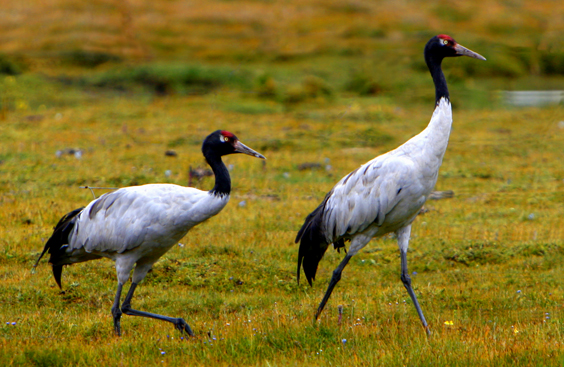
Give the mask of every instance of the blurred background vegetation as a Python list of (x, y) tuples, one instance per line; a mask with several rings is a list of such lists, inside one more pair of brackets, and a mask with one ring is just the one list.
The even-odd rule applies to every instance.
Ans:
[[(564, 4), (557, 1), (488, 0), (468, 1), (394, 1), (326, 0), (278, 1), (271, 0), (147, 1), (124, 1), (102, 0), (79, 2), (67, 0), (31, 0), (24, 3), (13, 1), (4, 4), (0, 20), (0, 73), (7, 75), (33, 74), (37, 88), (46, 83), (56, 83), (97, 92), (121, 93), (148, 92), (157, 95), (214, 93), (223, 87), (241, 91), (244, 96), (274, 103), (247, 103), (233, 108), (250, 113), (273, 112), (306, 101), (330, 100), (339, 96), (383, 96), (399, 104), (427, 102), (432, 94), (425, 65), (421, 56), (424, 43), (434, 34), (447, 33), (468, 47), (484, 54), (488, 60), (487, 64), (465, 59), (448, 66), (448, 80), (462, 92), (465, 108), (490, 107), (496, 104), (496, 89), (559, 89), (564, 81)], [(26, 100), (9, 94), (9, 86), (3, 85), (2, 109), (27, 108), (34, 110), (42, 104), (57, 103), (55, 95), (50, 102), (46, 95), (28, 95)]]

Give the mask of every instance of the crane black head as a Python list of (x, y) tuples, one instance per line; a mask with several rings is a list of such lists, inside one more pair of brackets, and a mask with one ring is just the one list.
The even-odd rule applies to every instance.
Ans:
[(429, 40), (425, 47), (425, 59), (428, 65), (430, 61), (440, 63), (444, 57), (468, 56), (474, 58), (482, 60), (486, 60), (485, 58), (477, 53), (470, 50), (457, 43), (452, 37), (444, 34), (439, 34)]
[(434, 80), (436, 91), (436, 104), (438, 104), (441, 98), (449, 99), (449, 94), (444, 75), (441, 69), (442, 60), (446, 57), (466, 56), (482, 60), (486, 60), (485, 58), (477, 53), (470, 50), (457, 43), (452, 37), (444, 34), (440, 34), (430, 39), (427, 43), (424, 50), (424, 55), (426, 63)]
[(219, 156), (222, 156), (230, 154), (241, 153), (263, 159), (267, 159), (263, 155), (257, 152), (240, 142), (238, 138), (233, 133), (223, 130), (217, 130), (205, 138), (202, 147), (203, 154), (207, 157), (212, 153)]
[(217, 130), (205, 138), (202, 147), (202, 152), (207, 162), (213, 170), (215, 177), (215, 186), (210, 192), (215, 195), (221, 197), (229, 195), (231, 188), (231, 182), (228, 170), (222, 161), (221, 157), (230, 154), (241, 153), (262, 159), (266, 159), (263, 155), (244, 145), (238, 139), (233, 133), (223, 130)]

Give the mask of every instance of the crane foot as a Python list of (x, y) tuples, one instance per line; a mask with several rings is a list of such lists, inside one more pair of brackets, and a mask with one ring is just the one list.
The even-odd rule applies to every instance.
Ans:
[(115, 309), (112, 309), (113, 320), (114, 322), (114, 327), (115, 335), (119, 337), (120, 335), (121, 337), (121, 328), (120, 321), (122, 313), (120, 309), (119, 311), (119, 308)]
[(181, 332), (187, 332), (189, 336), (194, 336), (194, 334), (192, 330), (188, 324), (182, 318), (178, 318), (174, 323), (176, 329), (177, 329)]

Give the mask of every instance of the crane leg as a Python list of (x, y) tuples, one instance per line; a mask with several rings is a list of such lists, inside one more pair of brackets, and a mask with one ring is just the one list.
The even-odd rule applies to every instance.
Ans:
[(411, 279), (408, 272), (407, 263), (407, 251), (400, 250), (401, 258), (401, 278), (402, 282), (406, 289), (414, 304), (417, 312), (423, 325), (428, 336), (430, 335), (430, 331), (416, 296), (411, 285)]
[(123, 285), (122, 283), (118, 283), (118, 286), (113, 306), (112, 305), (111, 311), (113, 316), (114, 324), (114, 329), (116, 336), (121, 336), (120, 317), (121, 319), (122, 312), (119, 306)]
[(353, 255), (350, 251), (342, 261), (339, 265), (334, 271), (330, 282), (327, 290), (321, 302), (315, 315), (315, 320), (317, 320), (329, 298), (334, 288), (341, 278), (341, 274), (343, 270)]
[(133, 282), (125, 298), (121, 308), (122, 312), (127, 315), (136, 316), (147, 317), (169, 322), (175, 325), (175, 328), (182, 332), (185, 331), (191, 336), (195, 336), (189, 325), (181, 318), (175, 318), (147, 312), (136, 310), (131, 308), (131, 299), (138, 284)]

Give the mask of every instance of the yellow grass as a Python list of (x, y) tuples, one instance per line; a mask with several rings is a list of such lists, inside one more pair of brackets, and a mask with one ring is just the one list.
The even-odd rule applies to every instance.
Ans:
[[(4, 3), (0, 21), (0, 52), (26, 66), (25, 74), (0, 78), (0, 364), (47, 366), (80, 365), (281, 365), (416, 365), (449, 366), (562, 365), (564, 248), (562, 223), (564, 191), (564, 110), (562, 105), (542, 108), (506, 107), (491, 89), (522, 86), (558, 87), (562, 77), (542, 75), (536, 52), (559, 51), (563, 23), (561, 2), (422, 2), (314, 1), (78, 2), (56, 0)], [(432, 84), (425, 70), (420, 70), (422, 46), (429, 36), (446, 32), (487, 57), (504, 55), (508, 49), (529, 56), (519, 79), (472, 72), (462, 59), (444, 61), (454, 106), (454, 126), (436, 190), (454, 190), (454, 198), (429, 202), (414, 224), (408, 261), (414, 285), (433, 334), (427, 339), (399, 277), (399, 256), (394, 238), (375, 240), (351, 261), (319, 321), (311, 321), (333, 270), (344, 256), (330, 249), (321, 263), (314, 287), (296, 283), (297, 246), (292, 242), (304, 218), (341, 177), (368, 160), (397, 146), (424, 129), (432, 112)], [(81, 185), (115, 187), (158, 182), (188, 184), (188, 167), (205, 167), (200, 150), (202, 138), (218, 128), (232, 131), (246, 144), (268, 156), (266, 163), (244, 156), (228, 156), (233, 184), (232, 200), (220, 215), (193, 229), (184, 240), (161, 259), (139, 287), (132, 304), (136, 308), (185, 318), (198, 335), (188, 340), (168, 324), (142, 318), (122, 317), (123, 337), (114, 337), (110, 311), (116, 284), (114, 264), (103, 260), (66, 267), (63, 274), (64, 295), (59, 293), (45, 259), (32, 275), (32, 266), (58, 219), (66, 212), (89, 203), (93, 195)], [(258, 98), (254, 78), (248, 89), (225, 84), (198, 96), (173, 90), (161, 98), (146, 89), (96, 87), (87, 81), (117, 67), (128, 69), (155, 61), (227, 66), (235, 70), (250, 70), (250, 78), (273, 76), (265, 88), (279, 88), (283, 97)], [(352, 67), (382, 87), (375, 96), (362, 97), (343, 88)], [(68, 51), (78, 50), (116, 55), (123, 59), (86, 69), (70, 62)], [(333, 93), (304, 95), (312, 80), (316, 89), (321, 78)], [(83, 150), (82, 158), (56, 152), (70, 148)], [(212, 177), (193, 183), (198, 188), (211, 189)], [(321, 168), (300, 170), (301, 163), (318, 163)], [(179, 153), (176, 159), (163, 155), (169, 148)], [(482, 63), (471, 66), (475, 71), (492, 64)], [(340, 323), (337, 305), (345, 306)], [(291, 93), (300, 97), (289, 103)]]

